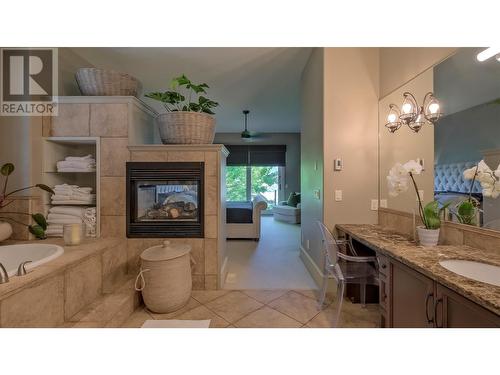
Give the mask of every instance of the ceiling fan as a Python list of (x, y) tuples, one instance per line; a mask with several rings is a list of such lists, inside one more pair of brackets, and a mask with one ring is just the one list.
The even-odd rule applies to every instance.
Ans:
[(241, 133), (241, 137), (242, 141), (247, 142), (252, 142), (257, 140), (262, 137), (262, 135), (256, 132), (252, 132), (248, 130), (248, 114), (251, 112), (248, 110), (243, 110), (244, 118), (244, 129)]

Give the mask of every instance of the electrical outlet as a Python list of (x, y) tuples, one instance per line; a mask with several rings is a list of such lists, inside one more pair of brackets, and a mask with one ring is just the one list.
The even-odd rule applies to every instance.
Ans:
[(387, 199), (381, 199), (380, 202), (380, 207), (383, 208), (387, 208)]
[(342, 196), (342, 190), (335, 190), (334, 195), (335, 201), (342, 201), (343, 197)]
[(378, 209), (378, 200), (376, 199), (372, 199), (371, 202), (371, 210), (373, 211), (377, 211)]

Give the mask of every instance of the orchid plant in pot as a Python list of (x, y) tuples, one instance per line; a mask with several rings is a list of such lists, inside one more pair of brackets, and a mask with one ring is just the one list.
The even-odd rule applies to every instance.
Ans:
[(463, 172), (464, 179), (472, 181), (467, 199), (460, 201), (452, 213), (456, 216), (458, 221), (463, 224), (476, 225), (476, 220), (480, 205), (479, 201), (471, 196), (475, 181), (478, 181), (481, 185), (483, 197), (491, 198), (495, 199), (500, 196), (500, 164), (495, 171), (491, 170), (484, 160), (481, 160), (477, 165), (471, 168), (467, 169)]
[(438, 202), (434, 200), (423, 206), (422, 200), (419, 191), (415, 178), (416, 175), (420, 175), (423, 169), (419, 163), (413, 160), (411, 160), (404, 164), (398, 163), (390, 170), (387, 180), (389, 191), (389, 195), (394, 197), (408, 190), (411, 182), (415, 190), (418, 202), (418, 207), (419, 215), (423, 225), (417, 227), (419, 243), (424, 246), (435, 246), (438, 244), (441, 221), (441, 214), (446, 209), (447, 205), (440, 207)]

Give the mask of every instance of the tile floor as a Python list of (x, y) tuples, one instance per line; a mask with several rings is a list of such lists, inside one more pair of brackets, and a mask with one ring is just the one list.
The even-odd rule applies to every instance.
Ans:
[(261, 224), (261, 241), (227, 240), (228, 268), (228, 274), (224, 288), (237, 290), (246, 289), (312, 289), (316, 287), (314, 282), (299, 256), (300, 236), (300, 225), (284, 223), (274, 220), (272, 216), (263, 216)]
[[(205, 291), (193, 291), (191, 299), (186, 306), (175, 312), (168, 314), (155, 314), (143, 307), (135, 311), (124, 324), (123, 327), (134, 328), (141, 327), (146, 320), (152, 319), (211, 320), (210, 328), (291, 328), (307, 327), (314, 328), (330, 328), (334, 312), (335, 302), (329, 304), (323, 311), (318, 311), (317, 306), (315, 291), (311, 290), (227, 290)], [(343, 304), (340, 327), (357, 327), (370, 328), (379, 326), (379, 320), (378, 305), (368, 305), (364, 308), (358, 304), (353, 304), (346, 299)]]

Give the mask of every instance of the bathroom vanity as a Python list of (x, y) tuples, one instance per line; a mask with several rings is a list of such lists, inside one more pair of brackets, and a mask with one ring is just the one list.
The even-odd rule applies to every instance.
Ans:
[(500, 286), (478, 281), (462, 276), (443, 267), (439, 262), (452, 259), (468, 260), (500, 266), (500, 254), (463, 245), (450, 245), (434, 247), (416, 246), (414, 241), (405, 236), (376, 225), (337, 225), (338, 233), (359, 242), (373, 250), (377, 254), (379, 273), (379, 299), (382, 327), (407, 328), (469, 328), (487, 328), (500, 327)]

